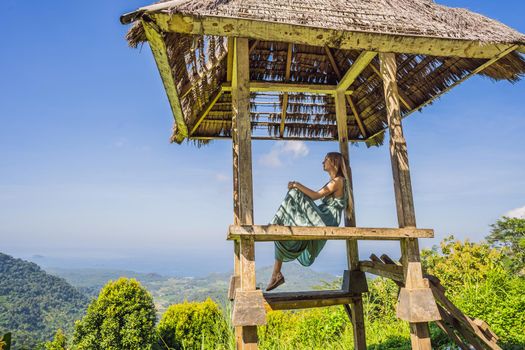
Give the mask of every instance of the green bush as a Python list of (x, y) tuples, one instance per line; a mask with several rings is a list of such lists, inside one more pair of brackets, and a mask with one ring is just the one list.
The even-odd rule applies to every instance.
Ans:
[(47, 342), (45, 345), (45, 349), (48, 350), (67, 350), (67, 340), (66, 336), (62, 330), (63, 329), (58, 329), (52, 341)]
[(225, 318), (217, 304), (208, 298), (205, 302), (187, 302), (180, 304), (171, 305), (163, 315), (157, 328), (161, 347), (165, 349), (215, 349), (228, 347), (229, 341), (229, 333)]
[(101, 291), (97, 299), (90, 304), (86, 314), (83, 319), (75, 324), (74, 345), (79, 350), (147, 350), (151, 349), (156, 340), (155, 326), (156, 316), (153, 300), (149, 292), (134, 279), (121, 278), (116, 281), (110, 281)]

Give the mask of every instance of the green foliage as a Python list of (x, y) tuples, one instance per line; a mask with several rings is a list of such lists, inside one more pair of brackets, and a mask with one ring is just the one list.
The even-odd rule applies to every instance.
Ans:
[(522, 275), (525, 274), (525, 218), (517, 218), (502, 217), (495, 224), (491, 225), (492, 229), (490, 235), (486, 237), (487, 241), (494, 246), (502, 249), (507, 258), (506, 261), (511, 271), (519, 273)]
[(165, 349), (213, 349), (224, 348), (228, 346), (229, 340), (227, 336), (227, 325), (224, 317), (220, 309), (217, 304), (208, 298), (205, 302), (186, 302), (170, 306), (163, 315), (158, 326), (158, 331), (161, 347)]
[(11, 348), (11, 333), (5, 333), (0, 340), (0, 350), (10, 350)]
[(483, 319), (500, 337), (500, 341), (509, 349), (516, 347), (525, 347), (525, 335), (522, 328), (525, 322), (525, 278), (515, 275), (513, 271), (506, 269), (506, 256), (502, 250), (493, 248), (486, 243), (476, 243), (456, 241), (452, 236), (441, 242), (441, 253), (435, 248), (430, 251), (423, 251), (422, 256), (424, 265), (428, 273), (440, 278), (442, 285), (446, 287), (447, 295), (463, 312), (471, 317)]
[(133, 279), (120, 278), (116, 281), (110, 281), (100, 292), (99, 297), (89, 305), (87, 312), (83, 319), (75, 324), (75, 330), (73, 342), (78, 350), (118, 350), (122, 349), (133, 350), (146, 350), (151, 349), (156, 340), (155, 327), (156, 316), (153, 300), (148, 291), (141, 286), (139, 282)]
[(45, 349), (48, 350), (67, 350), (67, 340), (66, 336), (62, 330), (63, 329), (58, 329), (52, 341), (47, 342), (45, 345)]
[(47, 274), (38, 265), (0, 253), (0, 330), (9, 330), (13, 332), (13, 348), (19, 349), (23, 348), (36, 349), (42, 343), (50, 339), (57, 328), (71, 329), (74, 321), (80, 317), (88, 303), (87, 298), (63, 279)]

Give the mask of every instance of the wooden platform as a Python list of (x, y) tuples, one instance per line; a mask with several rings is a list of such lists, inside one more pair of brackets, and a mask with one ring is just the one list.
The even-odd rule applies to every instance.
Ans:
[(405, 228), (371, 228), (349, 227), (314, 227), (292, 226), (266, 225), (230, 225), (227, 238), (230, 240), (237, 240), (243, 238), (252, 238), (256, 241), (300, 240), (346, 240), (350, 239), (369, 240), (396, 240), (404, 238), (434, 238), (434, 231), (431, 229), (419, 229), (411, 227)]
[(263, 293), (263, 297), (269, 309), (274, 310), (282, 310), (297, 309), (338, 305), (351, 304), (353, 298), (359, 296), (344, 290), (323, 290), (321, 291), (289, 292), (271, 292)]

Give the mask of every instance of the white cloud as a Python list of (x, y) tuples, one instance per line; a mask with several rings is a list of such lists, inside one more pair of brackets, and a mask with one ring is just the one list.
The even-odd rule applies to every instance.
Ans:
[(295, 159), (307, 156), (309, 153), (309, 149), (306, 144), (302, 141), (286, 141), (276, 143), (272, 148), (269, 153), (265, 154), (260, 157), (259, 161), (262, 165), (274, 168), (281, 166), (283, 163), (282, 158), (287, 157), (287, 156)]
[(525, 218), (525, 206), (522, 207), (513, 209), (508, 212), (503, 215), (505, 216), (515, 218)]

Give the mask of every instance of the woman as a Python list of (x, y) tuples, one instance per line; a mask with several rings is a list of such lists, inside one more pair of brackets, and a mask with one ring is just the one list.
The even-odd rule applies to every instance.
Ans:
[[(295, 181), (289, 182), (288, 187), (289, 191), (270, 224), (289, 226), (339, 226), (342, 210), (346, 208), (347, 204), (346, 178), (347, 172), (343, 156), (337, 152), (329, 152), (323, 162), (323, 170), (329, 174), (331, 180), (317, 192)], [(269, 291), (284, 283), (285, 279), (281, 272), (282, 263), (297, 259), (303, 266), (310, 266), (326, 243), (326, 240), (306, 240), (304, 241), (275, 241), (275, 263), (271, 279), (265, 291)], [(322, 204), (316, 205), (313, 201), (322, 198)]]

